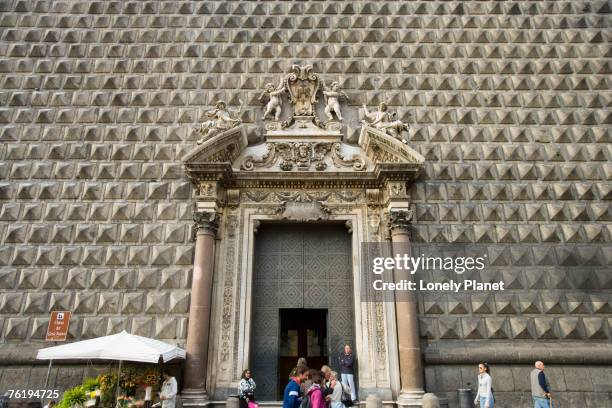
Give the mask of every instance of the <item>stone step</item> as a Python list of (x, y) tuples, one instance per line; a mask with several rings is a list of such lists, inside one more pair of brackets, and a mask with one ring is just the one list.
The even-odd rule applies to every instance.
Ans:
[[(183, 396), (182, 403), (183, 407), (207, 407), (209, 408), (226, 407), (226, 400), (213, 400), (183, 398)], [(263, 408), (271, 408), (282, 407), (284, 401), (257, 401), (258, 405)], [(397, 406), (396, 402), (392, 400), (382, 402), (383, 407), (388, 408)], [(401, 407), (421, 407), (422, 405), (418, 402), (412, 402), (410, 403), (402, 404)], [(366, 405), (365, 401), (361, 401), (354, 405), (355, 408), (365, 408)]]

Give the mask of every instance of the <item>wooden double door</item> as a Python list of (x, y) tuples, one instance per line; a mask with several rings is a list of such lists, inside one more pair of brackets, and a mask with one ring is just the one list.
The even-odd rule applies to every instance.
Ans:
[(296, 366), (297, 360), (301, 357), (305, 358), (310, 368), (318, 368), (329, 363), (329, 353), (327, 337), (327, 309), (280, 309), (280, 332), (278, 366), (278, 384), (277, 395), (282, 396), (290, 372)]

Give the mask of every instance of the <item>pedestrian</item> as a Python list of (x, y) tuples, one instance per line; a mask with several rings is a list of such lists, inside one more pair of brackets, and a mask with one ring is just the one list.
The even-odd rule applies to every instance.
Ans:
[(321, 371), (314, 369), (309, 369), (308, 371), (306, 380), (302, 383), (301, 387), (302, 395), (306, 395), (308, 390), (313, 385), (312, 376)]
[(531, 390), (534, 403), (534, 408), (554, 408), (552, 403), (550, 385), (544, 373), (545, 366), (542, 361), (535, 361), (535, 369), (530, 373), (531, 386)]
[(323, 396), (325, 397), (331, 394), (333, 390), (332, 391), (331, 384), (331, 374), (332, 372), (330, 367), (326, 365), (321, 366), (321, 371), (324, 375)]
[(343, 393), (343, 387), (342, 383), (338, 380), (338, 376), (337, 372), (333, 371), (330, 374), (330, 388), (332, 389), (332, 393), (326, 397), (330, 404), (330, 408), (346, 408), (342, 401)]
[(357, 398), (355, 386), (354, 375), (354, 369), (355, 357), (353, 353), (350, 345), (346, 344), (344, 347), (344, 350), (339, 359), (341, 368), (341, 376), (342, 384), (349, 388), (350, 388), (351, 399), (355, 405), (357, 402)]
[(310, 408), (326, 408), (325, 400), (323, 396), (323, 391), (322, 389), (324, 381), (324, 375), (322, 372), (317, 370), (316, 372), (312, 373), (311, 377), (312, 385), (308, 388), (307, 394), (310, 399)]
[(242, 374), (238, 389), (239, 393), (239, 404), (240, 408), (249, 408), (250, 403), (255, 403), (254, 391), (255, 393), (256, 384), (251, 376), (251, 372), (249, 369), (245, 369)]
[(175, 408), (176, 403), (177, 389), (177, 382), (174, 376), (172, 376), (168, 370), (162, 370), (162, 375), (164, 380), (161, 387), (160, 398), (162, 404), (162, 408)]
[(308, 367), (304, 366), (299, 366), (296, 370), (296, 375), (290, 379), (284, 390), (283, 397), (283, 408), (299, 408), (301, 401), (301, 396), (300, 389), (301, 385), (306, 379), (308, 375)]
[(307, 361), (305, 358), (301, 357), (300, 357), (297, 362), (296, 366), (292, 369), (289, 375), (289, 379), (290, 379), (297, 376), (297, 371), (298, 367), (302, 366), (307, 367)]
[(492, 384), (492, 378), (490, 374), (490, 369), (488, 364), (484, 362), (478, 364), (478, 368), (479, 372), (478, 377), (478, 392), (474, 401), (474, 405), (480, 405), (481, 408), (494, 408), (494, 400)]

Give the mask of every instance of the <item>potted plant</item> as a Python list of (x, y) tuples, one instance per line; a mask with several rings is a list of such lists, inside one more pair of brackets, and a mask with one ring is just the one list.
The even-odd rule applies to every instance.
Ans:
[(82, 385), (79, 385), (64, 392), (62, 400), (60, 403), (58, 408), (82, 408), (84, 403), (87, 399), (86, 392)]
[(119, 385), (122, 391), (128, 396), (134, 396), (136, 390), (137, 384), (137, 377), (135, 369), (131, 367), (127, 367), (122, 370), (120, 374)]
[(98, 378), (88, 378), (83, 382), (82, 386), (86, 393), (87, 400), (85, 404), (86, 408), (87, 407), (97, 406), (98, 399), (101, 395), (100, 386), (100, 382)]
[(145, 402), (145, 406), (150, 406), (152, 399), (153, 393), (153, 389), (157, 386), (159, 379), (158, 371), (154, 368), (148, 368), (142, 372), (141, 379), (141, 384), (145, 390), (145, 394), (144, 398)]
[(115, 388), (117, 384), (117, 375), (113, 373), (111, 374), (102, 374), (97, 377), (99, 384), (100, 384), (101, 400), (104, 405), (110, 405), (114, 398), (114, 394)]

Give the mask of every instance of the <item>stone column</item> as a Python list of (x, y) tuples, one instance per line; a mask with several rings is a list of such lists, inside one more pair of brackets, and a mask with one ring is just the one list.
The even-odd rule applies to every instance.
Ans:
[(196, 232), (196, 239), (189, 316), (186, 351), (187, 357), (184, 373), (184, 385), (183, 396), (188, 399), (207, 400), (206, 388), (207, 363), (209, 340), (210, 314), (211, 310), (213, 273), (214, 269), (214, 249), (215, 239), (218, 223), (218, 213), (211, 211), (204, 212), (194, 212), (194, 217)]
[[(398, 400), (398, 405), (407, 405), (421, 401), (424, 393), (424, 386), (423, 369), (419, 335), (417, 300), (414, 292), (407, 291), (400, 294), (396, 293), (395, 303), (400, 373), (400, 380), (401, 388)], [(399, 253), (404, 253), (408, 249), (409, 239), (409, 232), (408, 228), (412, 215), (412, 210), (404, 209), (391, 209), (389, 224), (394, 256)], [(394, 274), (395, 282), (403, 279), (411, 280), (410, 271), (396, 269)]]

